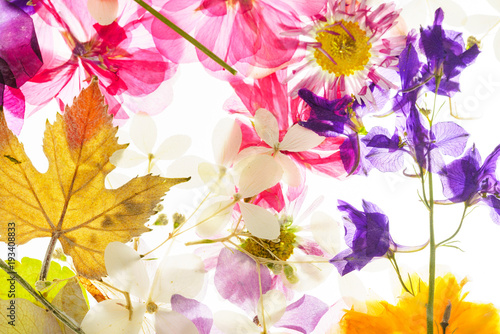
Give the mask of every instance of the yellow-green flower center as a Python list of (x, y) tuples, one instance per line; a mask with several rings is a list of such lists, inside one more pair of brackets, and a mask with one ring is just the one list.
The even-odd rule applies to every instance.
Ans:
[(251, 237), (247, 239), (242, 243), (241, 247), (249, 253), (257, 257), (280, 261), (286, 261), (293, 253), (296, 237), (292, 229), (282, 226), (278, 240), (270, 240)]
[(369, 38), (364, 30), (359, 27), (358, 23), (341, 20), (332, 24), (327, 24), (317, 31), (316, 36), (317, 46), (314, 52), (314, 57), (323, 70), (333, 73), (337, 76), (345, 75), (347, 76), (351, 75), (357, 71), (362, 70), (367, 63), (371, 55), (370, 50), (372, 45), (369, 42)]

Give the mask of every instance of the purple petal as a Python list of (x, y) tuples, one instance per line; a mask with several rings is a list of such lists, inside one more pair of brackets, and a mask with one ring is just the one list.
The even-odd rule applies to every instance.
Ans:
[(394, 172), (403, 168), (404, 162), (404, 157), (403, 155), (405, 151), (403, 147), (399, 147), (400, 139), (396, 131), (390, 139), (389, 137), (389, 133), (385, 128), (379, 127), (373, 127), (370, 131), (361, 141), (370, 149), (368, 153), (365, 157), (374, 167), (383, 172)]
[[(257, 303), (260, 297), (259, 283), (259, 279), (256, 262), (248, 256), (236, 250), (223, 249), (219, 256), (214, 279), (215, 286), (221, 296), (251, 314), (256, 312)], [(268, 268), (260, 264), (260, 272), (262, 291), (262, 295), (271, 289), (272, 280)]]
[(419, 112), (413, 104), (409, 116), (407, 119), (406, 125), (408, 140), (410, 145), (413, 149), (415, 153), (415, 158), (419, 165), (426, 169), (427, 163), (426, 158), (428, 149), (428, 145), (429, 141), (428, 136), (428, 130), (422, 125), (421, 120), (421, 116)]
[(36, 74), (39, 69), (42, 65), (42, 59), (34, 27), (33, 22), (31, 17), (18, 7), (4, 0), (0, 2), (0, 36), (2, 36), (0, 43), (0, 83), (11, 87), (18, 88)]
[(356, 252), (356, 253), (349, 249), (347, 249), (338, 253), (335, 257), (328, 261), (333, 264), (338, 270), (339, 274), (343, 276), (355, 270), (360, 270), (370, 262), (373, 260), (373, 257), (368, 257), (361, 252)]
[(479, 172), (479, 179), (481, 179), (485, 178), (489, 176), (494, 179), (496, 179), (496, 169), (497, 161), (500, 155), (500, 145), (498, 145), (493, 151), (486, 159)]
[(328, 306), (323, 302), (317, 298), (309, 295), (304, 295), (302, 298), (287, 307), (285, 312), (281, 319), (273, 327), (279, 327), (286, 328), (297, 331), (304, 334), (312, 333), (315, 328), (322, 317), (328, 310)]
[(212, 313), (208, 307), (194, 299), (186, 298), (178, 294), (174, 294), (171, 299), (172, 310), (179, 313), (183, 315), (194, 323), (198, 330), (202, 334), (209, 334), (213, 324), (213, 317)]
[(419, 61), (417, 53), (414, 46), (411, 43), (406, 46), (406, 48), (401, 52), (398, 65), (403, 90), (410, 88), (414, 85), (414, 80), (418, 73), (421, 65)]
[(500, 225), (500, 200), (494, 196), (490, 195), (483, 201), (491, 208), (490, 212), (490, 216), (494, 223)]
[(441, 153), (450, 156), (457, 157), (462, 154), (467, 143), (469, 135), (464, 129), (457, 124), (453, 122), (441, 122), (432, 126), (430, 133), (431, 139), (435, 144)]

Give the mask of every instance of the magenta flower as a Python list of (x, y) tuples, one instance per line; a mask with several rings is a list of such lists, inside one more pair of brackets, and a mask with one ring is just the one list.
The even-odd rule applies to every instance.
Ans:
[(131, 38), (136, 28), (140, 26), (136, 14), (137, 6), (128, 1), (115, 22), (107, 26), (101, 26), (90, 15), (86, 7), (86, 1), (81, 0), (68, 2), (59, 0), (43, 0), (36, 3), (39, 7), (36, 28), (44, 42), (41, 47), (45, 63), (40, 72), (25, 85), (22, 90), (28, 103), (40, 108), (55, 97), (62, 107), (70, 102), (88, 83), (92, 76), (98, 76), (100, 86), (110, 113), (118, 119), (128, 119), (124, 107), (136, 111), (141, 110), (151, 114), (157, 113), (163, 110), (169, 101), (164, 97), (169, 85), (161, 85), (174, 74), (176, 66), (166, 60), (152, 47), (148, 46), (148, 39), (143, 35), (140, 40)]
[(369, 87), (374, 83), (376, 87), (386, 90), (398, 87), (389, 79), (397, 68), (398, 57), (405, 46), (405, 36), (396, 34), (391, 28), (396, 24), (399, 13), (394, 3), (383, 3), (375, 8), (367, 6), (366, 1), (352, 1), (348, 5), (346, 0), (329, 0), (325, 16), (318, 19), (300, 30), (290, 31), (287, 35), (301, 35), (308, 39), (303, 45), (306, 55), (304, 60), (294, 68), (288, 79), (294, 84), (292, 93), (295, 97), (299, 89), (306, 88), (316, 94), (331, 100), (354, 95), (358, 102), (362, 101), (368, 104), (375, 104), (375, 100)]
[[(252, 1), (240, 0), (193, 0), (181, 1), (157, 0), (152, 3), (162, 8), (161, 13), (185, 30), (189, 32), (201, 43), (245, 76), (257, 77), (266, 75), (285, 65), (291, 60), (298, 46), (298, 39), (282, 36), (281, 32), (292, 29), (297, 29), (299, 23), (298, 16), (312, 16), (318, 14), (325, 4), (324, 0), (315, 0), (306, 2), (297, 0), (256, 0)], [(179, 44), (183, 43), (174, 33), (158, 20), (149, 18), (143, 21), (144, 25), (153, 34), (158, 50), (170, 59), (186, 61), (179, 52)], [(200, 51), (196, 50), (198, 58), (208, 70), (219, 72), (223, 69)]]

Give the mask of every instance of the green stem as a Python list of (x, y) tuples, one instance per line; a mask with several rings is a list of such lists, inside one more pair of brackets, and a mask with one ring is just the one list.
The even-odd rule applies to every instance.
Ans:
[(434, 330), (434, 322), (433, 318), (434, 304), (435, 280), (435, 270), (436, 250), (434, 230), (434, 213), (433, 184), (432, 173), (430, 172), (428, 173), (429, 187), (429, 216), (430, 238), (429, 243), (430, 247), (429, 270), (429, 287), (427, 309), (427, 334), (433, 334)]
[(448, 238), (436, 244), (436, 248), (440, 246), (453, 239), (459, 232), (462, 226), (466, 215), (466, 211), (468, 207), (467, 203), (465, 203), (463, 213), (461, 218), (460, 223), (456, 231)]
[(85, 334), (84, 332), (74, 320), (68, 317), (61, 311), (53, 305), (46, 299), (37, 291), (25, 280), (18, 274), (15, 271), (11, 270), (10, 266), (1, 259), (0, 260), (0, 268), (13, 278), (25, 289), (39, 302), (49, 311), (65, 325), (76, 333), (79, 334)]
[(397, 274), (399, 280), (404, 290), (414, 296), (414, 292), (409, 290), (402, 279), (400, 271), (396, 261), (395, 254), (391, 251), (390, 251), (387, 253), (387, 257), (390, 261)]
[(146, 3), (142, 0), (133, 0), (158, 19), (169, 27), (182, 37), (192, 44), (201, 51), (214, 61), (235, 76), (238, 72), (230, 66), (207, 48), (175, 24)]

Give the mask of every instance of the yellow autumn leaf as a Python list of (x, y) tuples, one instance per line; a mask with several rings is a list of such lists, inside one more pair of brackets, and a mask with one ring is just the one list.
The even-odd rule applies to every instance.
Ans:
[(13, 239), (18, 246), (38, 237), (58, 238), (64, 252), (72, 257), (74, 265), (79, 274), (91, 279), (97, 279), (106, 275), (103, 252), (110, 241), (125, 242), (149, 230), (143, 225), (154, 212), (154, 208), (171, 186), (188, 180), (188, 178), (169, 179), (150, 175), (135, 178), (118, 189), (105, 189), (105, 176), (115, 168), (108, 160), (115, 151), (127, 147), (117, 143), (117, 128), (112, 126), (112, 118), (108, 113), (95, 78), (88, 88), (84, 89), (74, 101), (72, 107), (67, 106), (63, 115), (58, 114), (54, 125), (47, 122), (44, 136), (43, 149), (49, 161), (48, 171), (42, 174), (35, 169), (17, 138), (7, 127), (3, 112), (0, 111), (0, 241), (7, 242)]
[(61, 327), (57, 320), (51, 313), (27, 300), (19, 298), (8, 300), (0, 300), (0, 308), (3, 310), (0, 313), (0, 333), (3, 334), (45, 334), (49, 333), (54, 334), (62, 334)]
[[(59, 292), (53, 301), (52, 304), (67, 315), (72, 319), (75, 320), (79, 326), (88, 311), (88, 307), (80, 285), (76, 277), (75, 277), (70, 280), (67, 283)], [(65, 333), (73, 333), (73, 331), (64, 325), (62, 332)]]

